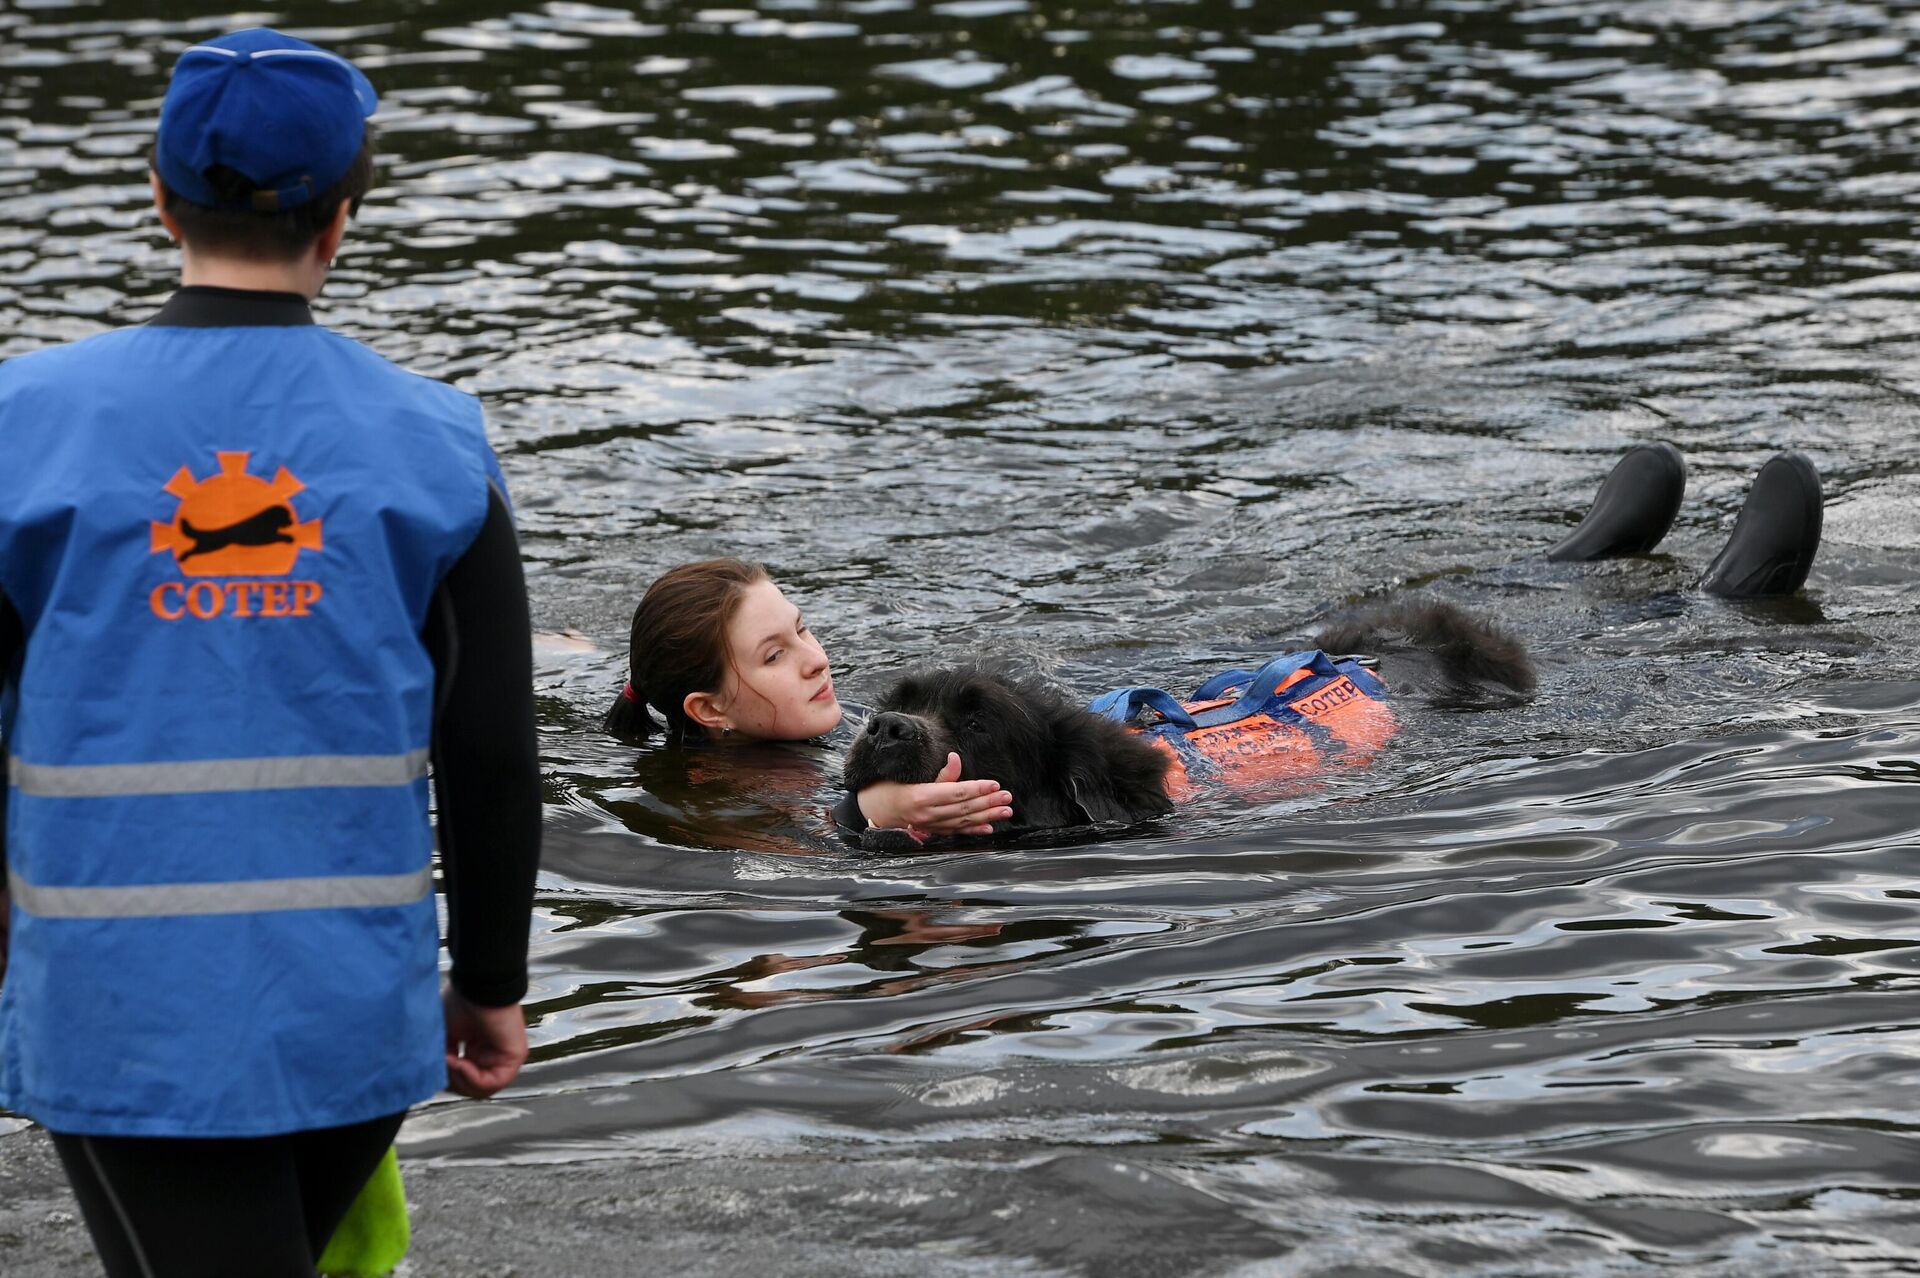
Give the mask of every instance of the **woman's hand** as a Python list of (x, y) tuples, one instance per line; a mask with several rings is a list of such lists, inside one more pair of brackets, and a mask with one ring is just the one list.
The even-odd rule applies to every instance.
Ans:
[(857, 803), (870, 825), (877, 828), (902, 828), (923, 841), (928, 837), (952, 834), (991, 835), (992, 823), (1012, 817), (1011, 795), (992, 780), (959, 780), (962, 762), (958, 753), (948, 753), (946, 764), (932, 783), (877, 782), (858, 792)]

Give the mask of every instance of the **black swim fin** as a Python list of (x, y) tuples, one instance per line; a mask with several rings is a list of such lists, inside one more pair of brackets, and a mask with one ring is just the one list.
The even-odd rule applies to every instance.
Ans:
[(1678, 449), (1666, 442), (1635, 445), (1619, 461), (1602, 483), (1592, 506), (1573, 533), (1546, 552), (1548, 560), (1581, 562), (1646, 553), (1654, 548), (1671, 528), (1685, 491), (1686, 465)]
[(1757, 474), (1725, 547), (1709, 566), (1699, 584), (1701, 589), (1721, 596), (1739, 598), (1788, 595), (1798, 590), (1807, 578), (1819, 546), (1823, 516), (1821, 481), (1811, 459), (1796, 450), (1771, 457)]

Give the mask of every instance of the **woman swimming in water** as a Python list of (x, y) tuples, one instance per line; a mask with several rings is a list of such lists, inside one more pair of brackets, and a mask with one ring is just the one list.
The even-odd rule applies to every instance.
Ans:
[[(725, 558), (679, 565), (652, 582), (636, 609), (632, 623), (629, 680), (604, 720), (607, 731), (630, 740), (648, 735), (656, 728), (648, 706), (664, 717), (668, 733), (690, 741), (806, 741), (831, 733), (843, 717), (826, 654), (796, 606), (786, 599), (761, 565)], [(958, 780), (962, 763), (952, 754), (938, 779), (924, 784), (876, 783), (855, 794), (835, 812), (842, 825), (911, 829), (928, 835), (989, 834), (993, 823), (1011, 818), (1013, 797), (992, 780)]]

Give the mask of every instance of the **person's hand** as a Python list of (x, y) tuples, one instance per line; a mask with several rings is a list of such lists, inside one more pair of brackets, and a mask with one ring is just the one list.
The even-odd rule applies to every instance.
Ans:
[(992, 780), (959, 781), (962, 764), (958, 753), (949, 753), (944, 767), (933, 782), (914, 784), (880, 781), (858, 792), (857, 803), (871, 826), (883, 828), (903, 828), (923, 840), (931, 836), (954, 834), (991, 835), (992, 823), (1012, 817), (1012, 796)]
[(471, 1004), (448, 984), (442, 994), (446, 1026), (446, 1055), (449, 1090), (469, 1097), (486, 1099), (513, 1081), (529, 1054), (524, 1014), (520, 1003), (498, 1008)]

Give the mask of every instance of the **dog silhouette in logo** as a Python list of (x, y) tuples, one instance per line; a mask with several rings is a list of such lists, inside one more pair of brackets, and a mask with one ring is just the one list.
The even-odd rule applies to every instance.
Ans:
[(221, 528), (202, 530), (183, 518), (180, 529), (193, 543), (192, 547), (179, 555), (180, 562), (198, 555), (213, 553), (231, 546), (258, 547), (291, 542), (296, 540), (285, 530), (296, 521), (290, 507), (279, 505), (266, 508), (252, 516)]
[(188, 466), (181, 466), (162, 488), (179, 503), (169, 521), (150, 521), (149, 552), (173, 554), (183, 574), (195, 577), (242, 576), (283, 576), (289, 574), (302, 554), (319, 553), (323, 547), (321, 519), (300, 519), (301, 506), (294, 499), (306, 486), (282, 465), (270, 480), (248, 472), (249, 452), (217, 450), (218, 472), (198, 480)]

